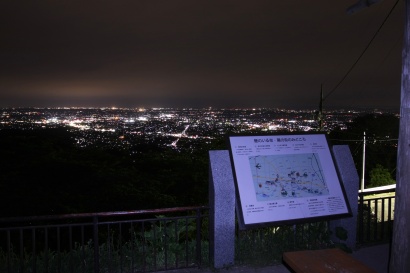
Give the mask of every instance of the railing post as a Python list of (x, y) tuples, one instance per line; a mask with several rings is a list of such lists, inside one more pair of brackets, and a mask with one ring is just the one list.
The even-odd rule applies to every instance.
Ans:
[(45, 232), (44, 230), (45, 238), (45, 244), (44, 242), (45, 246), (45, 272), (47, 273), (50, 271), (48, 270), (49, 264), (49, 258), (48, 253), (49, 255), (48, 237), (48, 229), (49, 228), (45, 227)]
[(201, 228), (202, 224), (201, 213), (200, 209), (197, 209), (196, 216), (196, 228), (197, 232), (196, 233), (196, 259), (198, 266), (201, 266), (202, 262), (202, 258), (201, 239)]
[(93, 230), (94, 248), (94, 271), (95, 273), (99, 273), (99, 251), (98, 232), (98, 216), (94, 215), (93, 218)]
[(57, 272), (61, 273), (59, 272), (61, 272), (61, 243), (60, 239), (61, 241), (60, 232), (60, 226), (58, 226), (56, 231), (57, 233), (57, 267), (58, 265)]
[(359, 205), (359, 232), (358, 241), (359, 243), (363, 243), (364, 239), (364, 222), (363, 224), (364, 218), (364, 194), (361, 192), (359, 195), (360, 200)]
[(388, 227), (389, 241), (393, 240), (392, 239), (392, 229), (393, 231), (392, 224), (392, 200), (391, 196), (388, 200)]
[(37, 260), (36, 253), (36, 231), (34, 227), (32, 230), (32, 251), (33, 257), (32, 272), (35, 273), (36, 273), (37, 269), (36, 271), (36, 258)]
[(10, 230), (7, 230), (7, 254), (8, 252), (7, 259), (7, 266), (8, 272), (11, 272), (11, 260), (10, 262), (11, 256), (11, 245)]
[(73, 242), (72, 233), (72, 227), (70, 224), (69, 229), (69, 254), (70, 252), (69, 258), (69, 262), (70, 272), (74, 272), (74, 268), (72, 255), (73, 247), (72, 240)]
[(385, 221), (386, 223), (385, 214), (385, 199), (383, 198), (379, 199), (381, 200), (381, 228), (380, 226), (381, 232), (380, 230), (381, 234), (381, 238), (382, 240), (385, 239)]
[(24, 273), (24, 252), (23, 235), (23, 229), (21, 228), (19, 229), (20, 241), (20, 272)]

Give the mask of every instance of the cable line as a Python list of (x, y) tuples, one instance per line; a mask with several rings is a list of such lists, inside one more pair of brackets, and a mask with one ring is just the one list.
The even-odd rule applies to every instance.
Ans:
[(382, 23), (370, 41), (357, 59), (342, 78), (336, 85), (323, 99), (323, 101), (335, 91), (347, 77), (359, 61), (363, 56), (370, 46), (373, 41), (376, 37), (379, 32), (384, 25), (387, 20), (390, 16), (395, 8), (399, 2), (399, 0), (397, 0), (393, 7), (391, 9)]

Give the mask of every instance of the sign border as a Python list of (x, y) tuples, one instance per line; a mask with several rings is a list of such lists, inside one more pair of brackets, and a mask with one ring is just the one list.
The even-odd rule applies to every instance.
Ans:
[[(326, 133), (320, 132), (283, 132), (279, 133), (259, 134), (231, 134), (227, 136), (227, 140), (228, 144), (235, 187), (236, 203), (236, 209), (239, 228), (242, 230), (250, 228), (273, 226), (276, 226), (286, 224), (294, 224), (312, 222), (323, 220), (329, 220), (352, 216), (351, 209), (339, 171), (337, 167), (332, 149)], [(338, 183), (347, 212), (345, 213), (341, 213), (327, 214), (318, 216), (294, 218), (275, 221), (267, 221), (256, 223), (245, 224), (244, 214), (242, 207), (242, 199), (240, 193), (237, 176), (238, 176), (237, 168), (235, 164), (231, 139), (237, 137), (281, 137), (304, 136), (309, 135), (324, 135), (327, 148), (331, 156), (331, 161), (330, 163), (336, 172)]]

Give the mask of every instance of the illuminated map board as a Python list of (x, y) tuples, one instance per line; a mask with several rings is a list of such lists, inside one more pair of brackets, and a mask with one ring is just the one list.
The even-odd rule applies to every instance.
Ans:
[(236, 187), (239, 199), (240, 223), (246, 227), (256, 225), (274, 223), (307, 221), (323, 217), (340, 217), (350, 215), (350, 209), (337, 173), (325, 134), (294, 134), (290, 135), (229, 136), (230, 152), (233, 165)]

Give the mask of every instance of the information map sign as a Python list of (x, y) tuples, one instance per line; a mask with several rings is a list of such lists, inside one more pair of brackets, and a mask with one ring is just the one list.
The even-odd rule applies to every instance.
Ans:
[(239, 202), (239, 217), (240, 223), (244, 228), (256, 225), (283, 222), (299, 222), (324, 217), (340, 217), (350, 215), (350, 209), (341, 183), (338, 176), (325, 134), (285, 134), (287, 135), (229, 136), (230, 152), (233, 165), (236, 186)]

